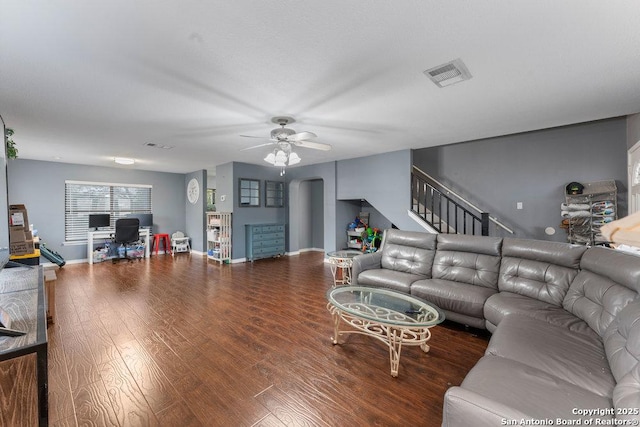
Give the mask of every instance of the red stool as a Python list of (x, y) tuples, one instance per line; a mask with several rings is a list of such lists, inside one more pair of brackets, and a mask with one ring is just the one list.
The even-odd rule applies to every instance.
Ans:
[(155, 234), (154, 237), (153, 243), (153, 247), (151, 248), (155, 247), (155, 254), (158, 255), (158, 251), (160, 243), (163, 242), (164, 252), (167, 253), (171, 254), (171, 249), (170, 238), (168, 234)]

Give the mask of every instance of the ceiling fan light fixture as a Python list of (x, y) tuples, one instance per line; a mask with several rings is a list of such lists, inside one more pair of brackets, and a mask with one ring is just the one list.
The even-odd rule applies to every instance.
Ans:
[(268, 154), (264, 159), (266, 162), (271, 164), (274, 165), (275, 163), (276, 155), (272, 152)]
[(288, 166), (289, 165), (294, 165), (300, 163), (301, 159), (295, 152), (291, 152), (289, 156)]

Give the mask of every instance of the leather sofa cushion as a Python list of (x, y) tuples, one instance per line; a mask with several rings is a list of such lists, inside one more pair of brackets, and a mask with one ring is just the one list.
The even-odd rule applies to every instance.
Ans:
[(587, 249), (585, 245), (570, 245), (566, 243), (544, 241), (528, 239), (504, 238), (502, 248), (502, 256), (538, 261), (544, 263), (557, 265), (573, 269), (579, 268), (581, 258)]
[(494, 289), (497, 289), (497, 282), (500, 265), (500, 253), (502, 238), (475, 236), (440, 234), (437, 237), (437, 247), (432, 270), (432, 278), (452, 281)]
[(498, 284), (499, 290), (523, 295), (558, 306), (561, 306), (571, 283), (577, 274), (581, 256), (586, 250), (586, 246), (571, 245), (563, 243), (521, 239), (505, 238), (503, 242), (502, 253), (502, 259)]
[(575, 269), (569, 268), (541, 261), (509, 257), (502, 257), (498, 286), (499, 290), (516, 293), (555, 305), (560, 307), (572, 281), (579, 272)]
[(412, 274), (386, 269), (372, 269), (361, 272), (358, 276), (358, 286), (366, 286), (386, 288), (406, 293), (410, 293), (411, 284), (416, 281), (424, 278), (424, 276)]
[(561, 307), (518, 294), (507, 292), (500, 292), (488, 298), (484, 307), (484, 318), (493, 326), (487, 325), (487, 329), (493, 332), (495, 330), (495, 326), (499, 324), (506, 315), (513, 314), (521, 315), (541, 320), (568, 329), (573, 332), (584, 334), (594, 338), (599, 338), (599, 335), (589, 327), (587, 323), (568, 312)]
[(623, 377), (629, 373), (638, 363), (640, 359), (640, 301), (636, 300), (628, 305), (620, 311), (606, 331), (603, 338), (604, 345), (611, 368), (617, 381), (621, 381)]
[(449, 388), (445, 394), (444, 398), (442, 427), (493, 427), (505, 425), (505, 420), (521, 420), (530, 418), (529, 416), (509, 406), (491, 399), (467, 389), (457, 386)]
[(418, 297), (433, 303), (444, 310), (455, 312), (482, 319), (483, 317), (483, 306), (488, 297), (496, 293), (496, 290), (480, 286), (476, 286), (452, 281), (437, 279), (426, 279), (414, 282), (411, 286), (411, 294)]
[(611, 249), (602, 247), (592, 247), (587, 250), (581, 259), (580, 264), (580, 268), (594, 272), (615, 282), (635, 291), (636, 293), (640, 293), (640, 258), (632, 255)]
[[(555, 419), (559, 418), (570, 420), (577, 419), (581, 417), (572, 413), (573, 408), (611, 408), (611, 400), (568, 382), (541, 370), (513, 360), (491, 355), (486, 355), (479, 360), (462, 382), (461, 387), (476, 393), (491, 401), (495, 401), (497, 406), (506, 406), (525, 414), (530, 418), (537, 419)], [(583, 419), (599, 417), (592, 415), (585, 415)], [(612, 418), (609, 414), (601, 418)], [(487, 412), (493, 412), (491, 408), (487, 408)]]
[(623, 413), (618, 412), (615, 418), (622, 420), (630, 420), (637, 421), (636, 423), (627, 425), (640, 425), (640, 416), (637, 414), (627, 412), (628, 409), (640, 408), (640, 364), (636, 364), (629, 373), (620, 380), (614, 390), (613, 395), (613, 403), (615, 408), (623, 410)]
[(613, 250), (599, 247), (587, 249), (581, 260), (581, 270), (571, 284), (563, 303), (563, 308), (588, 323), (590, 327), (602, 337), (607, 328), (619, 312), (638, 295), (634, 287), (640, 268), (640, 260), (633, 256), (617, 252)]
[(432, 275), (433, 279), (441, 279), (483, 287), (497, 290), (497, 285), (498, 273), (500, 266), (500, 258), (491, 256), (466, 252), (455, 252), (451, 251), (437, 250), (433, 264)]
[(482, 236), (463, 235), (455, 234), (437, 234), (437, 249), (447, 251), (464, 252), (468, 252), (493, 256), (501, 256), (502, 238)]
[(412, 232), (391, 229), (385, 231), (384, 240), (381, 251), (382, 251), (381, 266), (385, 269), (422, 276), (422, 278), (431, 278), (431, 269), (435, 253), (436, 243), (436, 235), (427, 233)]
[(544, 321), (524, 316), (512, 314), (504, 318), (490, 340), (486, 354), (507, 358), (538, 369), (574, 385), (591, 391), (602, 396), (610, 397), (616, 384), (608, 363), (603, 344), (599, 337), (575, 333), (563, 327), (550, 324)]

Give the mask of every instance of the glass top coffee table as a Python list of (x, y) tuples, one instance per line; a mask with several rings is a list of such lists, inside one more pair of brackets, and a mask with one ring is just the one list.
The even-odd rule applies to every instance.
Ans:
[[(401, 351), (403, 345), (418, 346), (425, 352), (430, 351), (427, 343), (431, 337), (430, 328), (442, 322), (445, 317), (443, 312), (434, 305), (410, 295), (386, 289), (354, 286), (347, 286), (329, 289), (327, 293), (328, 303), (327, 307), (333, 318), (334, 330), (333, 344), (338, 344), (338, 340), (341, 335), (352, 334), (362, 334), (371, 336), (386, 344), (389, 349), (391, 369), (391, 375), (397, 378)], [(341, 321), (354, 328), (346, 331), (340, 331)]]

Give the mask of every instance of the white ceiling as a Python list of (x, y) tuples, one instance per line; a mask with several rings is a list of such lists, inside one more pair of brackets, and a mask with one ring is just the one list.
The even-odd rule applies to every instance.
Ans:
[[(303, 165), (410, 148), (420, 148), (630, 114), (640, 112), (640, 1), (561, 0), (429, 1), (423, 0), (309, 0), (159, 1), (3, 0), (0, 12), (0, 113), (9, 128), (13, 128), (20, 158), (111, 166), (116, 155), (136, 158), (134, 168), (183, 173), (207, 168), (213, 175), (216, 165), (234, 161), (262, 164), (268, 148), (238, 151), (263, 141), (239, 135), (269, 136), (274, 115), (291, 115), (297, 119), (292, 129), (317, 133), (317, 141), (332, 144), (332, 152), (298, 149)], [(460, 57), (474, 76), (471, 80), (441, 89), (428, 80), (422, 71)], [(148, 142), (173, 146), (171, 150), (152, 149), (143, 145)]]

